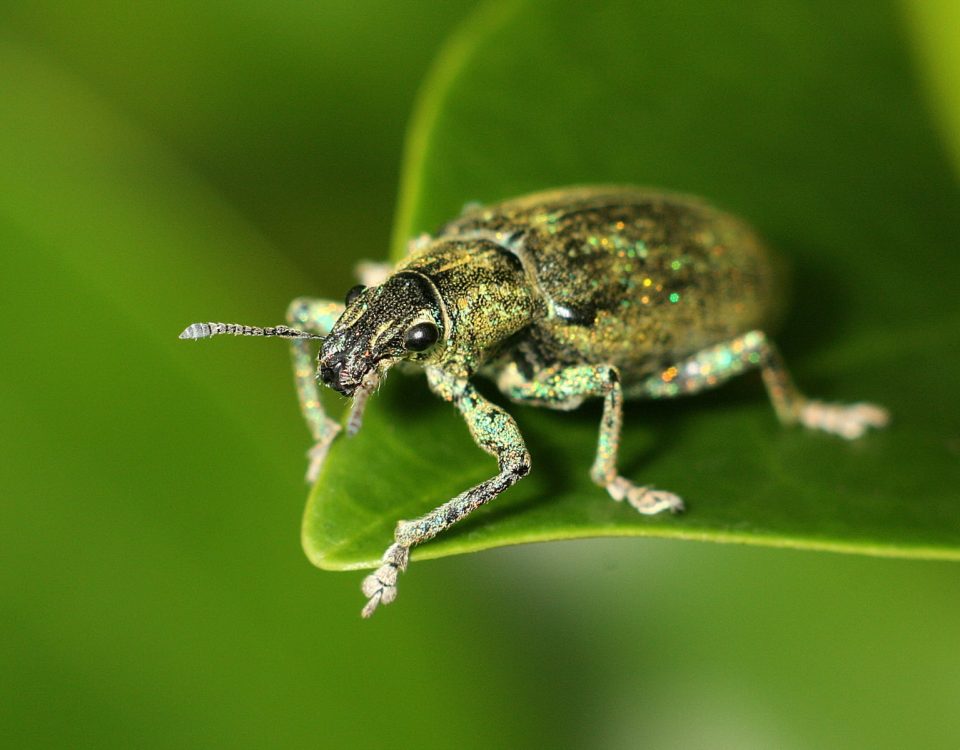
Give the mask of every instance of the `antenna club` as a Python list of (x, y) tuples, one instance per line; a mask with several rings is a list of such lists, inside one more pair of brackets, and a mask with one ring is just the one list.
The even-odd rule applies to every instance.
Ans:
[(195, 340), (225, 334), (240, 336), (278, 337), (292, 339), (306, 339), (323, 340), (323, 336), (284, 326), (268, 327), (264, 328), (239, 324), (212, 323), (196, 323), (192, 324), (182, 331), (178, 338)]
[(179, 334), (179, 339), (196, 339), (207, 338), (213, 335), (210, 324), (206, 323), (194, 323), (190, 325)]

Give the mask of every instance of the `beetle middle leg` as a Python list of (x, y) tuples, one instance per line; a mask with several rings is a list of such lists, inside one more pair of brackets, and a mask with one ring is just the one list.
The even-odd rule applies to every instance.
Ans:
[(524, 378), (514, 364), (504, 369), (497, 385), (513, 400), (531, 402), (548, 407), (566, 410), (576, 408), (586, 397), (604, 397), (604, 405), (596, 457), (590, 472), (591, 479), (606, 490), (617, 501), (625, 500), (642, 514), (651, 515), (664, 511), (681, 512), (684, 508), (681, 498), (673, 493), (636, 484), (617, 473), (617, 462), (622, 424), (623, 391), (618, 368), (608, 365), (589, 365), (549, 368), (532, 379)]
[(752, 331), (725, 342), (705, 349), (655, 375), (637, 384), (627, 395), (662, 398), (697, 392), (712, 387), (748, 370), (759, 368), (772, 403), (780, 421), (785, 424), (797, 424), (834, 434), (850, 440), (861, 437), (869, 428), (882, 428), (890, 420), (887, 411), (880, 406), (863, 402), (851, 404), (830, 403), (808, 398), (794, 384), (777, 349), (762, 331)]
[(364, 580), (362, 590), (369, 600), (362, 613), (364, 617), (369, 617), (379, 604), (389, 604), (395, 599), (397, 576), (406, 568), (411, 547), (432, 538), (495, 497), (530, 472), (530, 457), (516, 422), (508, 413), (479, 394), (468, 381), (448, 376), (438, 370), (427, 370), (431, 389), (446, 400), (453, 402), (461, 413), (476, 444), (484, 451), (496, 457), (500, 471), (495, 476), (469, 489), (418, 519), (398, 522), (395, 533), (395, 541), (384, 554), (381, 566)]
[[(315, 442), (308, 454), (309, 461), (306, 478), (310, 483), (316, 480), (331, 443), (341, 428), (339, 423), (327, 416), (321, 404), (316, 379), (316, 356), (308, 339), (292, 339), (291, 344), (292, 361), (301, 411)], [(287, 308), (287, 321), (292, 325), (313, 333), (327, 335), (343, 312), (344, 304), (334, 301), (302, 297), (294, 299)]]

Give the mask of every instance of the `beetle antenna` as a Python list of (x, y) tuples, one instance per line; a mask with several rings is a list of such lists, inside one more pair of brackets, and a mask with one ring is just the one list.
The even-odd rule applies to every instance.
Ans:
[(238, 324), (209, 322), (192, 324), (179, 334), (179, 339), (201, 339), (226, 334), (238, 336), (251, 336), (274, 337), (324, 340), (324, 336), (284, 326), (267, 327), (263, 328)]

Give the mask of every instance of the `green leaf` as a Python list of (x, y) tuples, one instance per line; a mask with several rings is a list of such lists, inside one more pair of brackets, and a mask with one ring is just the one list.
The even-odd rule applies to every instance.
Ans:
[[(777, 338), (795, 377), (809, 394), (832, 400), (870, 400), (892, 409), (893, 426), (853, 442), (778, 425), (758, 378), (752, 375), (709, 394), (673, 402), (637, 402), (627, 408), (621, 466), (626, 475), (682, 495), (689, 507), (683, 516), (646, 518), (613, 501), (587, 479), (600, 417), (597, 404), (568, 415), (511, 405), (533, 455), (532, 475), (454, 528), (414, 552), (422, 559), (523, 542), (603, 535), (665, 536), (889, 555), (960, 558), (960, 422), (957, 408), (960, 257), (955, 251), (960, 195), (919, 92), (895, 3), (757, 2), (705, 4), (694, 9), (672, 0), (603, 4), (558, 1), (490, 3), (449, 42), (424, 89), (409, 138), (394, 257), (401, 253), (404, 240), (455, 215), (466, 201), (490, 201), (565, 184), (611, 182), (651, 185), (700, 194), (750, 220), (795, 267), (791, 314)], [(422, 380), (393, 377), (371, 403), (363, 431), (353, 439), (338, 439), (306, 510), (304, 546), (317, 566), (334, 569), (372, 566), (387, 545), (397, 519), (416, 517), (495, 472), (494, 462), (473, 445), (455, 410), (429, 396)]]
[(960, 47), (957, 43), (957, 32), (960, 27), (960, 5), (954, 0), (904, 0), (906, 16), (912, 27), (917, 56), (925, 74), (925, 84), (931, 95), (934, 114), (939, 123), (947, 146), (952, 148), (955, 164), (960, 168)]

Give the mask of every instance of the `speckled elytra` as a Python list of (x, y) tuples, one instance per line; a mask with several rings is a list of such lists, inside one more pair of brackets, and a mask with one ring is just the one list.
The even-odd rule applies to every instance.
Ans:
[[(180, 338), (196, 339), (225, 334), (291, 338), (296, 381), (303, 414), (315, 440), (307, 476), (314, 479), (340, 426), (322, 411), (316, 381), (354, 399), (346, 433), (359, 430), (364, 404), (391, 366), (405, 360), (423, 367), (431, 391), (458, 407), (478, 447), (497, 457), (499, 473), (414, 520), (400, 520), (380, 567), (364, 580), (365, 616), (395, 599), (398, 574), (406, 569), (410, 548), (435, 536), (528, 474), (532, 463), (518, 426), (508, 413), (479, 394), (470, 380), (476, 374), (491, 376), (508, 399), (563, 410), (574, 409), (590, 396), (604, 399), (598, 449), (590, 474), (593, 481), (643, 514), (684, 510), (678, 495), (637, 484), (617, 473), (623, 398), (665, 398), (698, 392), (753, 368), (759, 368), (779, 421), (829, 432), (851, 440), (888, 421), (886, 410), (871, 404), (830, 404), (806, 398), (794, 385), (766, 331), (777, 317), (783, 296), (777, 261), (746, 223), (695, 198), (653, 190), (609, 186), (556, 189), (488, 206), (469, 204), (458, 218), (410, 242), (408, 255), (393, 267), (368, 263), (360, 267), (361, 282), (347, 293), (344, 303), (300, 297), (288, 308), (288, 326), (262, 328), (216, 322), (189, 325)], [(318, 357), (312, 354), (310, 339), (322, 340)]]

